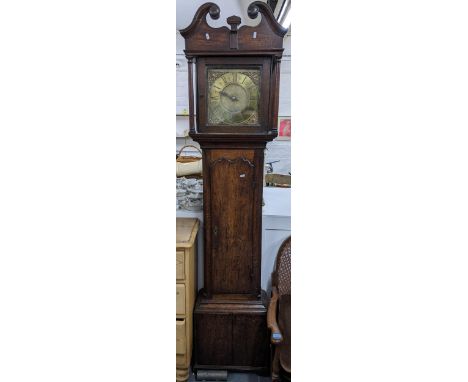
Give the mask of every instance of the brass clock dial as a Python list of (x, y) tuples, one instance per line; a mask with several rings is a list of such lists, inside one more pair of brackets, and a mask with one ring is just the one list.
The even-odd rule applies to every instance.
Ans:
[(259, 86), (260, 70), (250, 69), (208, 69), (208, 124), (215, 125), (258, 125), (259, 96)]

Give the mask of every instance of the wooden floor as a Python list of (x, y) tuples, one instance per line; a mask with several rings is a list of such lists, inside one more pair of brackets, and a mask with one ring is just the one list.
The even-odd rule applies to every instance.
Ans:
[[(228, 373), (228, 382), (271, 382), (271, 378), (269, 377), (262, 377), (255, 374), (249, 373)], [(196, 382), (195, 376), (192, 373), (189, 379), (189, 382)]]

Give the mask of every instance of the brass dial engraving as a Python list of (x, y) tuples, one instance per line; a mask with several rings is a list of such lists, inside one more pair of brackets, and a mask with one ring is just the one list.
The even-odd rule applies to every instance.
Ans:
[(208, 124), (215, 125), (256, 125), (260, 122), (258, 120), (259, 98), (259, 88), (260, 70), (252, 69), (208, 69), (207, 73), (208, 87)]

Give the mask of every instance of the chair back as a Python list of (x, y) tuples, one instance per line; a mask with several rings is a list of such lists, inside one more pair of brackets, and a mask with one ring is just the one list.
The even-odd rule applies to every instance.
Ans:
[(272, 275), (272, 285), (277, 287), (278, 293), (281, 297), (281, 295), (291, 294), (291, 236), (285, 240), (280, 247), (276, 258), (274, 271)]

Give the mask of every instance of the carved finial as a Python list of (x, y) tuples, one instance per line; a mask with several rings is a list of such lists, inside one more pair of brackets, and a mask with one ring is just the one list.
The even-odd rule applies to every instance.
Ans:
[(237, 30), (238, 26), (241, 22), (241, 18), (237, 16), (231, 16), (227, 18), (227, 23), (231, 26), (230, 37), (230, 48), (233, 49), (238, 49), (238, 41)]
[(220, 9), (218, 5), (214, 3), (211, 3), (211, 5), (209, 9), (209, 12), (210, 16), (213, 20), (217, 20), (219, 18), (220, 14)]
[(221, 15), (219, 6), (212, 2), (205, 3), (198, 8), (189, 26), (179, 31), (182, 36), (185, 40), (185, 51), (196, 56), (201, 55), (201, 52), (221, 52), (230, 54), (248, 50), (250, 55), (254, 50), (258, 51), (267, 52), (272, 55), (281, 56), (282, 52), (283, 39), (288, 30), (281, 26), (275, 18), (271, 9), (265, 2), (256, 0), (252, 2), (247, 9), (248, 17), (252, 19), (257, 18), (261, 12), (260, 22), (255, 26), (251, 26), (247, 25), (241, 26), (241, 17), (233, 15), (227, 18), (227, 26), (222, 26), (216, 28), (208, 24), (208, 13), (213, 20), (219, 19)]
[(259, 10), (259, 9), (255, 2), (249, 5), (247, 12), (248, 12), (248, 16), (252, 19), (254, 19), (258, 16)]
[(241, 22), (241, 18), (237, 16), (231, 16), (227, 18), (227, 22), (231, 27), (231, 31), (237, 31), (237, 27)]

